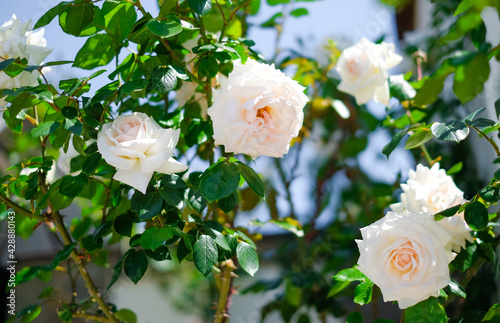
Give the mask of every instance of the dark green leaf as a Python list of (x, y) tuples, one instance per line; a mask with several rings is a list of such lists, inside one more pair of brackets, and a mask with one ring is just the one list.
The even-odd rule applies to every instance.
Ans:
[(236, 164), (240, 173), (253, 191), (258, 195), (262, 197), (265, 197), (265, 188), (264, 184), (262, 180), (256, 172), (250, 167), (238, 161)]
[(61, 250), (57, 253), (51, 265), (53, 267), (51, 268), (56, 268), (59, 264), (61, 262), (67, 259), (70, 255), (72, 251), (73, 251), (77, 244), (77, 242), (73, 242), (73, 243), (67, 245)]
[(493, 186), (486, 186), (478, 191), (479, 195), (486, 201), (492, 203), (496, 202), (500, 200), (500, 188)]
[(62, 2), (57, 5), (49, 10), (44, 14), (43, 14), (33, 27), (34, 30), (43, 27), (47, 25), (58, 15), (71, 3), (69, 2)]
[(66, 17), (66, 31), (70, 34), (77, 36), (79, 36), (83, 29), (84, 29), (93, 21), (94, 17), (94, 5), (88, 2), (84, 2), (69, 7)]
[(346, 323), (363, 323), (363, 316), (361, 313), (357, 312), (354, 312), (350, 313), (346, 320)]
[(255, 249), (249, 244), (245, 242), (241, 241), (238, 245), (236, 249), (236, 254), (238, 261), (241, 266), (243, 270), (253, 277), (256, 272), (258, 271), (259, 267), (259, 261), (257, 253)]
[(152, 258), (153, 260), (158, 261), (171, 260), (171, 256), (167, 246), (163, 245), (160, 246), (154, 250), (146, 249), (145, 251), (148, 257)]
[(216, 243), (218, 245), (224, 249), (229, 251), (231, 249), (230, 248), (224, 235), (216, 229), (209, 226), (204, 226), (204, 230)]
[(390, 155), (399, 144), (402, 139), (407, 133), (409, 128), (407, 128), (402, 130), (397, 133), (396, 134), (389, 143), (385, 145), (382, 151), (383, 154), (387, 156), (388, 159)]
[(85, 161), (82, 167), (82, 171), (88, 175), (92, 175), (97, 167), (101, 159), (102, 158), (100, 153), (96, 152), (86, 157)]
[(160, 246), (164, 244), (166, 240), (167, 241), (174, 237), (174, 233), (171, 228), (165, 227), (161, 228), (159, 227), (151, 227), (144, 231), (141, 237), (140, 242), (141, 246), (146, 249), (156, 250)]
[(165, 67), (163, 66), (158, 66), (152, 71), (151, 76), (152, 84), (154, 88), (160, 95), (164, 95), (175, 88), (177, 84), (177, 74), (175, 70), (170, 66)]
[(452, 293), (464, 298), (466, 297), (466, 293), (464, 288), (458, 283), (452, 279), (451, 279), (449, 283), (449, 287)]
[(67, 175), (62, 178), (60, 183), (59, 192), (63, 195), (73, 199), (81, 192), (82, 192), (85, 187), (88, 183), (88, 178), (86, 174), (82, 173), (76, 176)]
[(129, 237), (131, 237), (132, 230), (133, 224), (133, 219), (131, 215), (127, 214), (122, 214), (124, 215), (117, 216), (114, 220), (114, 228), (116, 232), (122, 235)]
[(92, 236), (93, 240), (97, 241), (98, 239), (99, 238), (104, 237), (112, 232), (111, 229), (113, 225), (113, 220), (108, 220), (97, 227)]
[(69, 106), (65, 106), (61, 111), (62, 115), (67, 118), (70, 119), (72, 119), (78, 116), (78, 111), (76, 108)]
[(199, 76), (204, 77), (208, 77), (208, 76), (212, 78), (216, 76), (219, 71), (219, 66), (216, 59), (211, 55), (207, 56), (206, 56), (199, 60), (198, 65), (198, 70)]
[(8, 67), (9, 65), (15, 61), (17, 60), (14, 58), (10, 58), (5, 60), (4, 60), (0, 62), (0, 71), (2, 71)]
[(178, 189), (175, 188), (170, 186), (162, 185), (162, 186), (158, 191), (163, 200), (168, 204), (174, 206), (178, 208), (182, 208), (182, 197), (178, 190)]
[(472, 229), (477, 230), (482, 230), (487, 226), (488, 222), (488, 211), (484, 205), (477, 201), (475, 201), (470, 203), (465, 207), (464, 216), (467, 223)]
[(147, 270), (148, 266), (148, 262), (147, 257), (144, 251), (140, 250), (141, 251), (136, 251), (135, 249), (131, 249), (130, 253), (125, 257), (123, 264), (123, 268), (125, 273), (134, 284), (137, 284), (143, 276)]
[(439, 215), (445, 217), (450, 217), (456, 214), (458, 211), (461, 205), (459, 204), (460, 205), (453, 206), (438, 213), (435, 215)]
[(145, 195), (138, 191), (136, 191), (133, 196), (131, 202), (132, 211), (133, 210), (137, 212), (141, 221), (144, 221), (152, 218), (159, 214), (162, 208), (163, 203), (162, 199), (156, 191), (152, 192), (149, 192)]
[(212, 0), (187, 0), (189, 7), (196, 13), (200, 15), (204, 15), (210, 12), (212, 3)]
[(200, 183), (200, 190), (202, 195), (210, 202), (219, 199), (226, 197), (233, 193), (238, 188), (240, 179), (240, 173), (236, 164), (223, 161), (215, 164), (208, 168), (202, 175)]
[(45, 136), (49, 135), (53, 133), (58, 129), (61, 124), (58, 122), (52, 121), (48, 121), (38, 125), (38, 126), (31, 131), (31, 135), (34, 137)]
[(423, 322), (444, 323), (448, 322), (447, 318), (446, 313), (443, 307), (435, 297), (431, 297), (411, 307), (405, 309), (405, 313), (404, 322), (407, 323)]
[(494, 104), (495, 108), (496, 116), (498, 119), (500, 116), (500, 98), (498, 98), (495, 102)]
[(216, 243), (210, 236), (206, 235), (201, 235), (194, 245), (194, 250), (193, 259), (196, 267), (204, 276), (208, 276), (211, 273), (213, 265), (217, 262), (218, 255)]

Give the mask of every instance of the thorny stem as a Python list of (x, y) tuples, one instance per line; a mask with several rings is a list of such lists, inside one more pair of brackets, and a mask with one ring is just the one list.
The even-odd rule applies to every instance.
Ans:
[(217, 311), (214, 317), (214, 323), (220, 323), (227, 322), (228, 312), (228, 302), (231, 291), (232, 280), (233, 272), (236, 268), (232, 260), (228, 260), (220, 264), (220, 276), (221, 282), (219, 292), (219, 297), (217, 305)]
[(291, 183), (291, 181), (287, 180), (283, 169), (280, 160), (277, 158), (274, 160), (279, 172), (280, 177), (285, 187), (286, 197), (290, 205), (290, 217), (294, 219), (296, 219), (295, 211), (294, 209), (294, 205), (291, 196), (291, 192), (289, 188)]
[[(119, 321), (114, 314), (110, 310), (110, 309), (98, 291), (91, 277), (88, 272), (86, 267), (83, 261), (79, 256), (76, 250), (77, 249), (73, 249), (70, 255), (77, 265), (79, 270), (80, 274), (85, 282), (85, 286), (95, 302), (97, 303), (108, 319), (108, 320), (103, 322), (112, 322), (119, 323)], [(73, 243), (72, 239), (64, 224), (60, 213), (54, 210), (49, 199), (48, 201), (52, 211), (53, 221), (57, 229), (61, 235), (65, 244), (68, 245)], [(41, 185), (41, 189), (43, 194), (47, 194), (47, 188), (44, 180)], [(105, 320), (103, 317), (101, 321)]]

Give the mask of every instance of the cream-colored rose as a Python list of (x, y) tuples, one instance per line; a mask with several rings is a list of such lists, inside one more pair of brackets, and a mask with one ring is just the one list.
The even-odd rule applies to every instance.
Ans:
[(281, 157), (288, 152), (291, 139), (297, 136), (303, 122), (303, 109), (308, 100), (307, 96), (303, 92), (305, 88), (271, 65), (259, 63), (254, 60), (248, 59), (244, 65), (235, 64), (233, 70), (226, 79), (220, 79), (221, 85), (220, 90), (214, 90), (214, 103), (208, 110), (208, 115), (212, 118), (214, 132), (213, 137), (217, 145), (225, 145), (225, 152), (243, 153), (249, 155), (254, 159), (261, 155), (276, 157)]
[[(400, 184), (403, 191), (401, 195), (401, 202), (390, 205), (391, 210), (399, 212), (406, 210), (412, 212), (422, 212), (429, 213), (431, 218), (435, 214), (447, 209), (453, 206), (467, 202), (463, 197), (463, 193), (455, 184), (452, 178), (446, 174), (445, 170), (439, 168), (439, 163), (435, 163), (430, 169), (422, 164), (417, 165), (416, 171), (412, 170), (409, 171), (409, 180), (404, 184)], [(453, 237), (450, 246), (453, 251), (459, 252), (462, 247), (465, 247), (465, 240), (473, 241), (470, 233), (471, 229), (464, 220), (463, 212), (450, 217), (447, 217), (437, 222)]]
[(388, 77), (389, 79), (388, 70), (398, 64), (402, 61), (402, 57), (396, 54), (394, 44), (380, 43), (382, 44), (375, 44), (363, 38), (358, 43), (344, 50), (337, 63), (335, 69), (340, 76), (341, 80), (338, 89), (354, 96), (358, 104), (364, 104), (371, 100), (379, 102), (387, 106), (390, 98)]
[[(46, 40), (43, 36), (45, 30), (42, 28), (36, 31), (31, 31), (31, 22), (29, 21), (22, 23), (14, 14), (11, 19), (3, 24), (0, 28), (0, 60), (5, 60), (11, 58), (23, 58), (27, 59), (29, 65), (41, 65), (43, 60), (50, 54), (53, 48), (46, 47)], [(29, 72), (25, 71), (13, 78), (0, 71), (0, 89), (7, 89), (18, 88), (22, 86), (35, 86), (39, 83), (37, 81), (40, 74), (38, 71)], [(3, 99), (0, 99), (0, 107), (4, 107), (6, 103)]]
[(171, 157), (173, 151), (179, 139), (180, 130), (166, 129), (159, 126), (154, 120), (144, 113), (136, 112), (131, 115), (120, 115), (112, 122), (104, 124), (98, 135), (97, 143), (99, 151), (107, 163), (115, 167), (117, 171), (113, 178), (131, 186), (145, 194), (149, 182), (155, 171), (162, 173), (169, 174), (185, 171), (188, 167), (181, 164)]
[(377, 285), (381, 290), (384, 301), (397, 301), (401, 309), (412, 306), (432, 296), (437, 297), (440, 290), (449, 284), (450, 277), (448, 264), (455, 256), (446, 246), (451, 239), (450, 235), (427, 214), (423, 213), (404, 213), (388, 212), (385, 217), (368, 226), (361, 229), (363, 240), (356, 240), (360, 253), (360, 257), (358, 261), (358, 269)]

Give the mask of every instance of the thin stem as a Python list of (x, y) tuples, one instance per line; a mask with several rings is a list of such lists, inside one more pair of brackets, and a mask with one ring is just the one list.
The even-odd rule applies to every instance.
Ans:
[(420, 144), (420, 149), (421, 149), (426, 159), (429, 164), (429, 166), (432, 166), (434, 164), (434, 160), (433, 160), (424, 144), (422, 144), (421, 146)]
[(106, 317), (94, 315), (91, 315), (83, 313), (78, 313), (73, 312), (72, 315), (72, 317), (85, 318), (83, 319), (96, 321), (103, 322), (109, 322), (109, 321)]
[(476, 127), (474, 126), (470, 126), (475, 130), (481, 135), (491, 144), (497, 155), (498, 156), (500, 156), (500, 150), (497, 144), (490, 138), (480, 130)]
[(400, 323), (404, 323), (405, 319), (405, 311), (403, 308), (400, 320)]
[(134, 2), (130, 2), (132, 3), (139, 9), (144, 16), (147, 14), (147, 13), (143, 7), (140, 0), (135, 0)]
[(8, 207), (13, 209), (16, 213), (29, 217), (29, 218), (44, 222), (48, 219), (43, 216), (36, 215), (30, 211), (22, 207), (8, 198), (4, 195), (0, 193), (0, 201), (7, 205)]
[(232, 280), (232, 273), (236, 268), (232, 260), (228, 260), (220, 264), (220, 268), (221, 272), (220, 275), (221, 282), (219, 292), (219, 297), (217, 305), (217, 311), (214, 317), (214, 323), (218, 323), (227, 322), (226, 318), (228, 317), (228, 310), (229, 306), (228, 302), (231, 290)]
[(283, 169), (280, 160), (276, 157), (275, 162), (275, 163), (278, 169), (280, 177), (285, 187), (286, 195), (286, 197), (290, 205), (290, 217), (294, 219), (296, 219), (296, 218), (293, 201), (292, 201), (290, 189), (289, 188), (291, 183), (292, 182), (287, 180)]

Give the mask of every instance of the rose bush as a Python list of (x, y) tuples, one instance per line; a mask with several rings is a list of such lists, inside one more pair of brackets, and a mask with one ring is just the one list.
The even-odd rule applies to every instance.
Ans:
[[(451, 176), (447, 175), (444, 169), (440, 169), (439, 163), (435, 163), (430, 169), (422, 164), (417, 165), (416, 171), (410, 170), (408, 174), (409, 178), (406, 183), (400, 185), (403, 192), (401, 195), (401, 202), (389, 205), (393, 211), (400, 212), (404, 211), (428, 213), (433, 218), (432, 216), (453, 206), (468, 202), (463, 197), (463, 192), (455, 184)], [(453, 251), (459, 252), (461, 248), (465, 247), (465, 240), (473, 241), (470, 233), (471, 229), (464, 220), (464, 212), (445, 218), (437, 222), (452, 236), (451, 247)]]
[(104, 124), (98, 136), (97, 143), (99, 151), (107, 163), (117, 168), (117, 171), (113, 178), (131, 186), (145, 194), (150, 180), (155, 170), (161, 173), (170, 174), (184, 171), (188, 168), (171, 157), (179, 138), (180, 130), (164, 129), (157, 124), (154, 120), (144, 113), (136, 112), (129, 116), (119, 115), (113, 122)]
[(374, 101), (379, 102), (387, 106), (390, 98), (389, 92), (388, 69), (397, 65), (402, 61), (402, 57), (395, 53), (395, 49), (394, 44), (389, 43), (374, 44), (363, 37), (358, 43), (344, 50), (340, 56), (335, 68), (341, 79), (338, 89), (354, 96), (358, 104), (363, 104), (373, 99)]
[(358, 261), (358, 269), (363, 273), (381, 289), (385, 301), (397, 301), (401, 309), (412, 306), (431, 296), (437, 297), (440, 289), (446, 287), (451, 280), (448, 265), (455, 255), (445, 246), (451, 241), (451, 236), (431, 218), (426, 213), (404, 212), (388, 212), (383, 218), (366, 227), (361, 229), (362, 240), (356, 240), (360, 253)]
[[(30, 21), (21, 23), (21, 20), (17, 18), (14, 13), (12, 18), (4, 23), (0, 28), (0, 55), (3, 61), (12, 58), (17, 58), (26, 59), (28, 65), (41, 65), (43, 61), (51, 52), (52, 48), (46, 47), (47, 43), (44, 37), (44, 29), (42, 28), (36, 31), (32, 31)], [(24, 70), (18, 75), (12, 77), (4, 71), (0, 71), (0, 89), (9, 89), (18, 88), (22, 86), (35, 86), (39, 83), (37, 81), (40, 74), (38, 71), (29, 72)], [(5, 106), (5, 101), (0, 98), (0, 106)]]
[(212, 118), (214, 132), (213, 137), (216, 145), (224, 145), (226, 152), (242, 153), (250, 155), (254, 159), (261, 155), (276, 157), (281, 157), (288, 152), (291, 139), (297, 136), (303, 122), (303, 109), (308, 100), (303, 87), (272, 66), (249, 59), (242, 65), (236, 64), (227, 79), (221, 79), (221, 90), (214, 90), (214, 103), (208, 110), (208, 115)]

